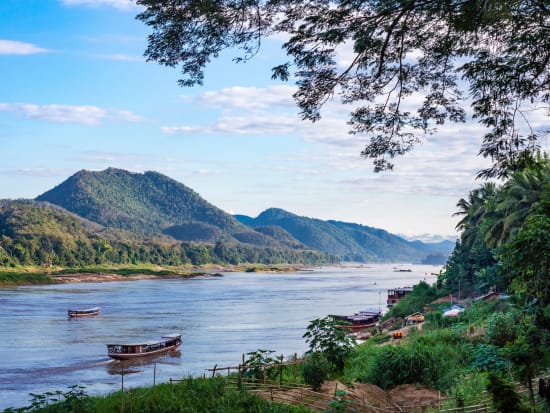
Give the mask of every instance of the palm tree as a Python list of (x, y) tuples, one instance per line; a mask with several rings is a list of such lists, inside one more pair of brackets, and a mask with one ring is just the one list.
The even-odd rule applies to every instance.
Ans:
[(516, 235), (528, 216), (536, 212), (544, 192), (550, 190), (550, 160), (546, 157), (541, 159), (535, 164), (525, 170), (514, 173), (510, 180), (506, 182), (499, 192), (496, 198), (495, 213), (492, 220), (486, 229), (484, 238), (488, 246), (492, 247), (496, 247), (508, 242)]
[(471, 191), (467, 201), (463, 198), (458, 201), (457, 206), (460, 209), (452, 216), (458, 216), (462, 215), (463, 217), (456, 225), (457, 230), (462, 231), (461, 238), (461, 242), (465, 247), (470, 248), (481, 234), (481, 222), (492, 209), (493, 200), (497, 192), (496, 185), (491, 182), (487, 182), (479, 188)]

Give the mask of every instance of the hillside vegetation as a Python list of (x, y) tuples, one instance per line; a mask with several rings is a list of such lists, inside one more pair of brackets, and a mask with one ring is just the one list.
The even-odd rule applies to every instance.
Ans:
[(82, 170), (33, 200), (0, 201), (0, 266), (62, 266), (79, 267), (103, 264), (122, 264), (199, 265), (211, 263), (318, 264), (336, 263), (340, 260), (369, 262), (424, 262), (429, 259), (435, 264), (442, 263), (450, 249), (450, 243), (436, 244), (425, 244), (418, 241), (410, 242), (380, 229), (336, 221), (325, 221), (298, 216), (280, 209), (272, 208), (265, 211), (256, 218), (230, 215), (205, 200), (187, 186), (157, 172), (133, 173), (120, 169), (111, 168), (98, 172)]
[(419, 241), (411, 242), (384, 230), (356, 224), (331, 220), (327, 221), (299, 216), (278, 208), (270, 208), (255, 218), (236, 214), (236, 219), (258, 231), (265, 227), (280, 227), (297, 240), (310, 248), (326, 252), (339, 257), (344, 261), (371, 262), (407, 262), (420, 263), (426, 260), (430, 253), (434, 258), (432, 264), (443, 264), (454, 245), (449, 241), (436, 244), (426, 244)]
[(220, 241), (213, 244), (190, 242), (179, 242), (174, 239), (160, 236), (142, 237), (131, 232), (107, 228), (91, 223), (60, 208), (47, 203), (27, 200), (28, 201), (0, 201), (0, 265), (5, 267), (28, 266), (49, 267), (53, 266), (76, 267), (104, 264), (136, 264), (145, 263), (176, 266), (187, 265), (200, 265), (212, 263), (255, 263), (278, 264), (282, 263), (325, 264), (334, 262), (334, 258), (317, 251), (279, 248), (257, 247), (249, 244), (237, 243), (227, 244)]
[[(99, 172), (81, 170), (59, 185), (36, 198), (39, 201), (46, 201), (60, 206), (80, 216), (107, 227), (131, 230), (136, 233), (149, 234), (168, 233), (176, 238), (182, 233), (188, 242), (193, 241), (195, 237), (203, 237), (199, 241), (229, 240), (232, 234), (251, 231), (230, 215), (209, 203), (185, 185), (156, 172), (134, 173), (119, 169), (110, 168)], [(206, 228), (196, 223), (207, 224), (210, 228), (219, 230), (202, 231)]]

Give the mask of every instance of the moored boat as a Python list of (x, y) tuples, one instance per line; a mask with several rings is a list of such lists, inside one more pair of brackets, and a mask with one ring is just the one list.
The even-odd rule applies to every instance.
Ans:
[(341, 326), (347, 328), (353, 331), (357, 331), (373, 327), (377, 324), (381, 316), (381, 312), (368, 311), (360, 311), (352, 315), (332, 315), (335, 319), (347, 322)]
[(92, 307), (94, 308), (78, 309), (69, 309), (68, 312), (68, 317), (70, 318), (85, 317), (91, 317), (99, 315), (100, 311), (100, 307)]
[(409, 286), (405, 287), (395, 288), (387, 291), (387, 308), (391, 308), (396, 304), (406, 295), (412, 292), (414, 287), (410, 287)]
[(181, 334), (173, 334), (171, 335), (162, 336), (160, 341), (152, 342), (133, 343), (121, 344), (107, 344), (108, 356), (115, 359), (122, 360), (135, 359), (135, 358), (151, 356), (170, 352), (177, 349), (182, 344)]

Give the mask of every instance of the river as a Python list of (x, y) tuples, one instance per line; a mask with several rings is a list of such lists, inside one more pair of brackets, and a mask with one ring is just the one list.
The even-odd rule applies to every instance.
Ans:
[[(150, 385), (176, 378), (208, 374), (207, 368), (238, 365), (243, 354), (261, 349), (273, 350), (279, 355), (301, 355), (308, 348), (302, 337), (310, 320), (332, 314), (349, 314), (366, 309), (386, 311), (387, 289), (412, 285), (423, 279), (432, 284), (437, 278), (431, 274), (439, 271), (440, 267), (420, 265), (369, 264), (360, 266), (326, 267), (290, 273), (223, 273), (223, 277), (205, 276), (188, 279), (152, 280), (0, 288), (0, 412), (8, 407), (21, 407), (29, 404), (29, 394), (60, 390), (64, 392), (73, 384), (83, 385), (89, 394), (103, 394), (118, 390), (122, 387), (121, 363), (107, 358), (105, 343), (154, 341), (167, 333), (183, 333), (183, 344), (175, 354), (144, 360), (125, 367), (124, 388)], [(84, 308), (101, 306), (101, 313), (97, 318), (67, 319), (67, 308)], [(396, 272), (396, 268), (411, 269), (411, 272)]]

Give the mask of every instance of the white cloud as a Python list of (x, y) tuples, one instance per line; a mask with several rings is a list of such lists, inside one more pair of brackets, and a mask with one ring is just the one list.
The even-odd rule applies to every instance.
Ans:
[(324, 180), (324, 185), (330, 186), (329, 190), (351, 194), (363, 192), (444, 198), (457, 200), (479, 185), (475, 180), (476, 172), (489, 166), (489, 161), (477, 155), (484, 128), (474, 122), (442, 125), (436, 134), (424, 136), (421, 143), (411, 152), (394, 160), (395, 171), (375, 174), (371, 160), (362, 158), (359, 154), (370, 141), (367, 135), (349, 135), (348, 112), (350, 108), (335, 101), (327, 103), (322, 112), (322, 119), (317, 122), (301, 121), (291, 97), (294, 88), (286, 86), (264, 88), (233, 87), (206, 93), (184, 103), (193, 105), (199, 102), (214, 109), (223, 108), (217, 119), (208, 124), (198, 125), (187, 124), (176, 126), (166, 126), (161, 129), (165, 134), (215, 134), (235, 137), (244, 136), (256, 136), (266, 140), (277, 136), (290, 135), (309, 143), (316, 153), (293, 154), (292, 158), (273, 160), (278, 163), (280, 173), (291, 173), (295, 176), (313, 176), (315, 171), (330, 171), (330, 178)]
[(294, 102), (292, 98), (295, 88), (287, 85), (279, 85), (277, 86), (269, 86), (265, 88), (236, 86), (216, 91), (210, 91), (203, 94), (199, 99), (200, 102), (209, 106), (225, 108), (242, 108), (250, 110), (264, 110), (268, 108), (283, 107), (294, 107)]
[(133, 55), (125, 54), (119, 53), (121, 54), (107, 54), (95, 55), (98, 57), (102, 59), (108, 60), (119, 61), (142, 62), (145, 62), (145, 58), (143, 56), (137, 55)]
[(106, 6), (112, 7), (123, 10), (130, 9), (137, 6), (135, 0), (60, 0), (63, 5), (70, 6), (77, 6), (81, 5), (93, 7)]
[(88, 125), (98, 125), (107, 120), (112, 121), (116, 121), (139, 122), (145, 120), (127, 110), (110, 110), (95, 106), (87, 105), (77, 106), (53, 104), (47, 105), (40, 105), (28, 103), (0, 103), (0, 111), (11, 112), (23, 117), (30, 119), (46, 120), (47, 121), (65, 123), (76, 123)]
[(396, 234), (403, 238), (410, 241), (414, 241), (418, 240), (427, 243), (438, 243), (444, 241), (448, 241), (455, 242), (457, 238), (457, 235), (443, 235), (435, 234), (426, 233), (422, 234)]
[(50, 50), (34, 45), (34, 44), (16, 41), (6, 40), (0, 40), (0, 55), (28, 55), (33, 54), (50, 52)]
[(35, 168), (30, 168), (8, 169), (0, 169), (0, 174), (3, 175), (12, 176), (17, 175), (21, 176), (44, 177), (65, 177), (75, 172), (71, 169), (55, 168), (45, 168), (37, 167)]
[(216, 134), (239, 135), (262, 135), (295, 134), (299, 129), (300, 125), (295, 117), (281, 115), (275, 116), (250, 114), (249, 116), (222, 116), (214, 123), (204, 126), (178, 126), (172, 127), (166, 126), (161, 128), (162, 132), (168, 134)]

